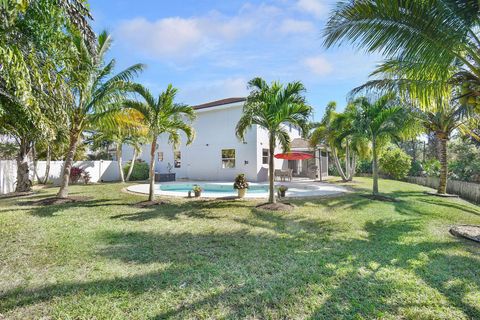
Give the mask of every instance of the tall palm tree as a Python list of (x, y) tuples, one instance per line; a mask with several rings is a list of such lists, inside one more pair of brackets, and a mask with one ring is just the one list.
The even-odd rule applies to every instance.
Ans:
[(175, 98), (178, 90), (170, 84), (165, 91), (160, 94), (156, 100), (148, 89), (141, 85), (135, 85), (134, 90), (142, 97), (144, 101), (130, 100), (125, 101), (124, 105), (139, 112), (143, 117), (143, 123), (148, 129), (148, 135), (151, 140), (149, 178), (149, 201), (153, 201), (154, 195), (155, 169), (155, 155), (158, 135), (167, 134), (169, 142), (175, 146), (179, 144), (180, 140), (180, 131), (186, 135), (187, 139), (187, 145), (191, 143), (195, 137), (195, 133), (191, 123), (196, 117), (194, 109), (188, 105), (174, 103)]
[(431, 95), (437, 96), (444, 91), (447, 84), (452, 81), (458, 84), (465, 84), (464, 96), (480, 96), (480, 37), (478, 33), (480, 3), (475, 1), (432, 0), (426, 1), (417, 1), (401, 0), (397, 1), (383, 0), (350, 0), (342, 2), (338, 2), (325, 28), (325, 45), (328, 47), (348, 41), (369, 52), (379, 52), (387, 59), (378, 69), (389, 68), (393, 65), (402, 70), (403, 80), (408, 80), (409, 84), (414, 84), (416, 90), (409, 90), (424, 101), (427, 107)]
[(88, 49), (88, 44), (84, 38), (77, 34), (72, 35), (75, 53), (74, 58), (75, 67), (70, 76), (71, 99), (66, 110), (69, 128), (69, 148), (63, 169), (61, 186), (57, 197), (68, 197), (69, 178), (74, 156), (82, 133), (87, 129), (91, 129), (103, 122), (114, 124), (112, 116), (120, 109), (131, 86), (130, 80), (145, 68), (143, 64), (136, 64), (116, 74), (112, 75), (115, 65), (115, 60), (111, 60), (106, 64), (104, 60), (112, 41), (111, 37), (104, 31), (98, 37), (97, 44), (93, 55)]
[(266, 81), (258, 77), (249, 81), (248, 85), (251, 90), (243, 109), (243, 114), (236, 126), (236, 134), (239, 139), (244, 140), (246, 132), (254, 125), (261, 127), (268, 131), (269, 137), (269, 203), (275, 203), (274, 182), (274, 157), (275, 147), (278, 141), (285, 151), (289, 150), (290, 146), (290, 137), (286, 128), (286, 124), (291, 124), (300, 128), (305, 136), (308, 132), (308, 120), (312, 111), (311, 107), (306, 104), (304, 95), (305, 87), (301, 82), (293, 82), (283, 85), (278, 82), (273, 82), (269, 85)]
[(379, 149), (388, 141), (401, 138), (404, 133), (409, 129), (409, 124), (411, 120), (408, 116), (406, 109), (402, 107), (394, 94), (386, 94), (375, 99), (364, 97), (358, 98), (352, 102), (358, 108), (355, 108), (356, 112), (353, 128), (356, 130), (356, 134), (365, 137), (371, 142), (372, 154), (373, 195), (375, 196), (379, 194), (378, 181), (378, 161)]

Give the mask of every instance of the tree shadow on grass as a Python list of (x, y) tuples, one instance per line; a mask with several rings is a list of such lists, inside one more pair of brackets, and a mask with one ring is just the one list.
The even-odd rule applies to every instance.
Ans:
[[(480, 307), (466, 301), (465, 297), (473, 289), (479, 290), (478, 258), (461, 255), (450, 255), (451, 250), (463, 245), (457, 241), (435, 242), (413, 242), (406, 239), (424, 231), (421, 219), (403, 220), (378, 220), (365, 225), (366, 238), (330, 239), (339, 229), (334, 222), (301, 219), (275, 213), (252, 210), (253, 221), (239, 219), (245, 225), (270, 229), (270, 234), (249, 228), (231, 233), (160, 233), (135, 231), (129, 232), (108, 231), (98, 235), (99, 248), (98, 257), (132, 265), (162, 264), (157, 270), (131, 276), (77, 283), (73, 282), (54, 284), (32, 289), (20, 288), (0, 294), (0, 314), (16, 308), (73, 295), (82, 304), (82, 296), (106, 295), (125, 296), (135, 299), (138, 294), (158, 292), (160, 298), (168, 294), (169, 303), (158, 304), (152, 315), (143, 314), (155, 319), (174, 318), (191, 318), (215, 312), (218, 308), (226, 307), (226, 317), (292, 318), (296, 316), (295, 312), (305, 312), (313, 318), (352, 318), (359, 315), (368, 318), (381, 317), (388, 314), (394, 317), (401, 317), (406, 308), (417, 308), (434, 318), (439, 316), (438, 301), (428, 301), (432, 296), (422, 296), (425, 290), (435, 291), (447, 300), (445, 307), (456, 309), (454, 314), (475, 318), (480, 316)], [(420, 298), (416, 301), (403, 301), (401, 293)], [(454, 281), (454, 290), (445, 284)], [(409, 282), (400, 275), (405, 275), (414, 280)]]
[(172, 202), (154, 206), (134, 212), (116, 215), (109, 217), (112, 219), (117, 219), (142, 222), (143, 221), (160, 218), (171, 220), (175, 220), (182, 216), (186, 216), (191, 218), (206, 219), (219, 219), (226, 216), (226, 214), (211, 209), (234, 209), (251, 207), (255, 204), (241, 201), (213, 200), (198, 200), (192, 201)]

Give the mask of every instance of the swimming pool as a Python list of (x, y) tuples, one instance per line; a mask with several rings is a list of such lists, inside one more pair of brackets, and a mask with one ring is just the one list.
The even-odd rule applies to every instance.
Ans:
[[(166, 196), (187, 197), (190, 190), (191, 192), (194, 185), (199, 185), (203, 190), (200, 197), (210, 198), (237, 197), (237, 191), (233, 187), (233, 182), (190, 181), (176, 181), (174, 182), (168, 182), (155, 185), (154, 191), (155, 195)], [(288, 186), (287, 197), (304, 197), (330, 195), (348, 192), (345, 188), (327, 183), (322, 183), (309, 181), (303, 182), (276, 182), (275, 186), (284, 185)], [(268, 183), (250, 183), (250, 187), (245, 196), (247, 198), (261, 198), (266, 199), (268, 196)], [(128, 185), (127, 190), (131, 192), (145, 194), (149, 193), (149, 184)]]
[[(166, 191), (183, 192), (186, 194), (193, 189), (194, 185), (199, 185), (205, 193), (222, 193), (237, 194), (237, 190), (233, 188), (233, 184), (219, 183), (181, 183), (177, 184), (165, 184), (155, 185), (155, 189), (161, 191)], [(247, 192), (250, 193), (264, 193), (268, 192), (268, 186), (251, 184)]]

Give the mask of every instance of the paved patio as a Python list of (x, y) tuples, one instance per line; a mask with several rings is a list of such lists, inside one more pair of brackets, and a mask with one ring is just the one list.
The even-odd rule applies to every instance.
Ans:
[[(173, 196), (184, 197), (188, 196), (188, 191), (196, 184), (201, 186), (204, 190), (201, 195), (202, 198), (214, 198), (231, 197), (237, 195), (237, 191), (231, 189), (233, 182), (217, 181), (202, 181), (180, 180), (175, 182), (155, 183), (155, 194), (162, 196)], [(303, 178), (294, 178), (291, 182), (287, 181), (276, 181), (275, 186), (285, 185), (289, 188), (286, 194), (287, 198), (309, 197), (320, 196), (327, 196), (349, 192), (346, 188), (328, 183), (315, 181), (311, 179)], [(268, 197), (268, 182), (250, 183), (251, 191), (246, 193), (246, 198), (255, 198), (259, 199)], [(149, 188), (149, 184), (139, 184), (128, 187), (127, 190), (135, 193), (148, 194)], [(165, 190), (160, 189), (164, 186)]]

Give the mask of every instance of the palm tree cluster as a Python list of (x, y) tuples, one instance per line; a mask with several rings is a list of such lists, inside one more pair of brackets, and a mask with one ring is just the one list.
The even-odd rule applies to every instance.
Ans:
[(349, 41), (356, 46), (368, 52), (381, 53), (385, 59), (371, 74), (372, 80), (353, 90), (353, 94), (364, 92), (395, 92), (402, 101), (404, 107), (409, 108), (424, 126), (426, 132), (433, 132), (440, 142), (440, 159), (442, 166), (438, 193), (442, 194), (446, 193), (447, 172), (447, 142), (453, 131), (458, 129), (465, 134), (472, 133), (478, 122), (480, 106), (480, 38), (478, 31), (480, 21), (478, 1), (433, 0), (425, 1), (354, 0), (338, 2), (325, 28), (325, 46), (329, 47)]

